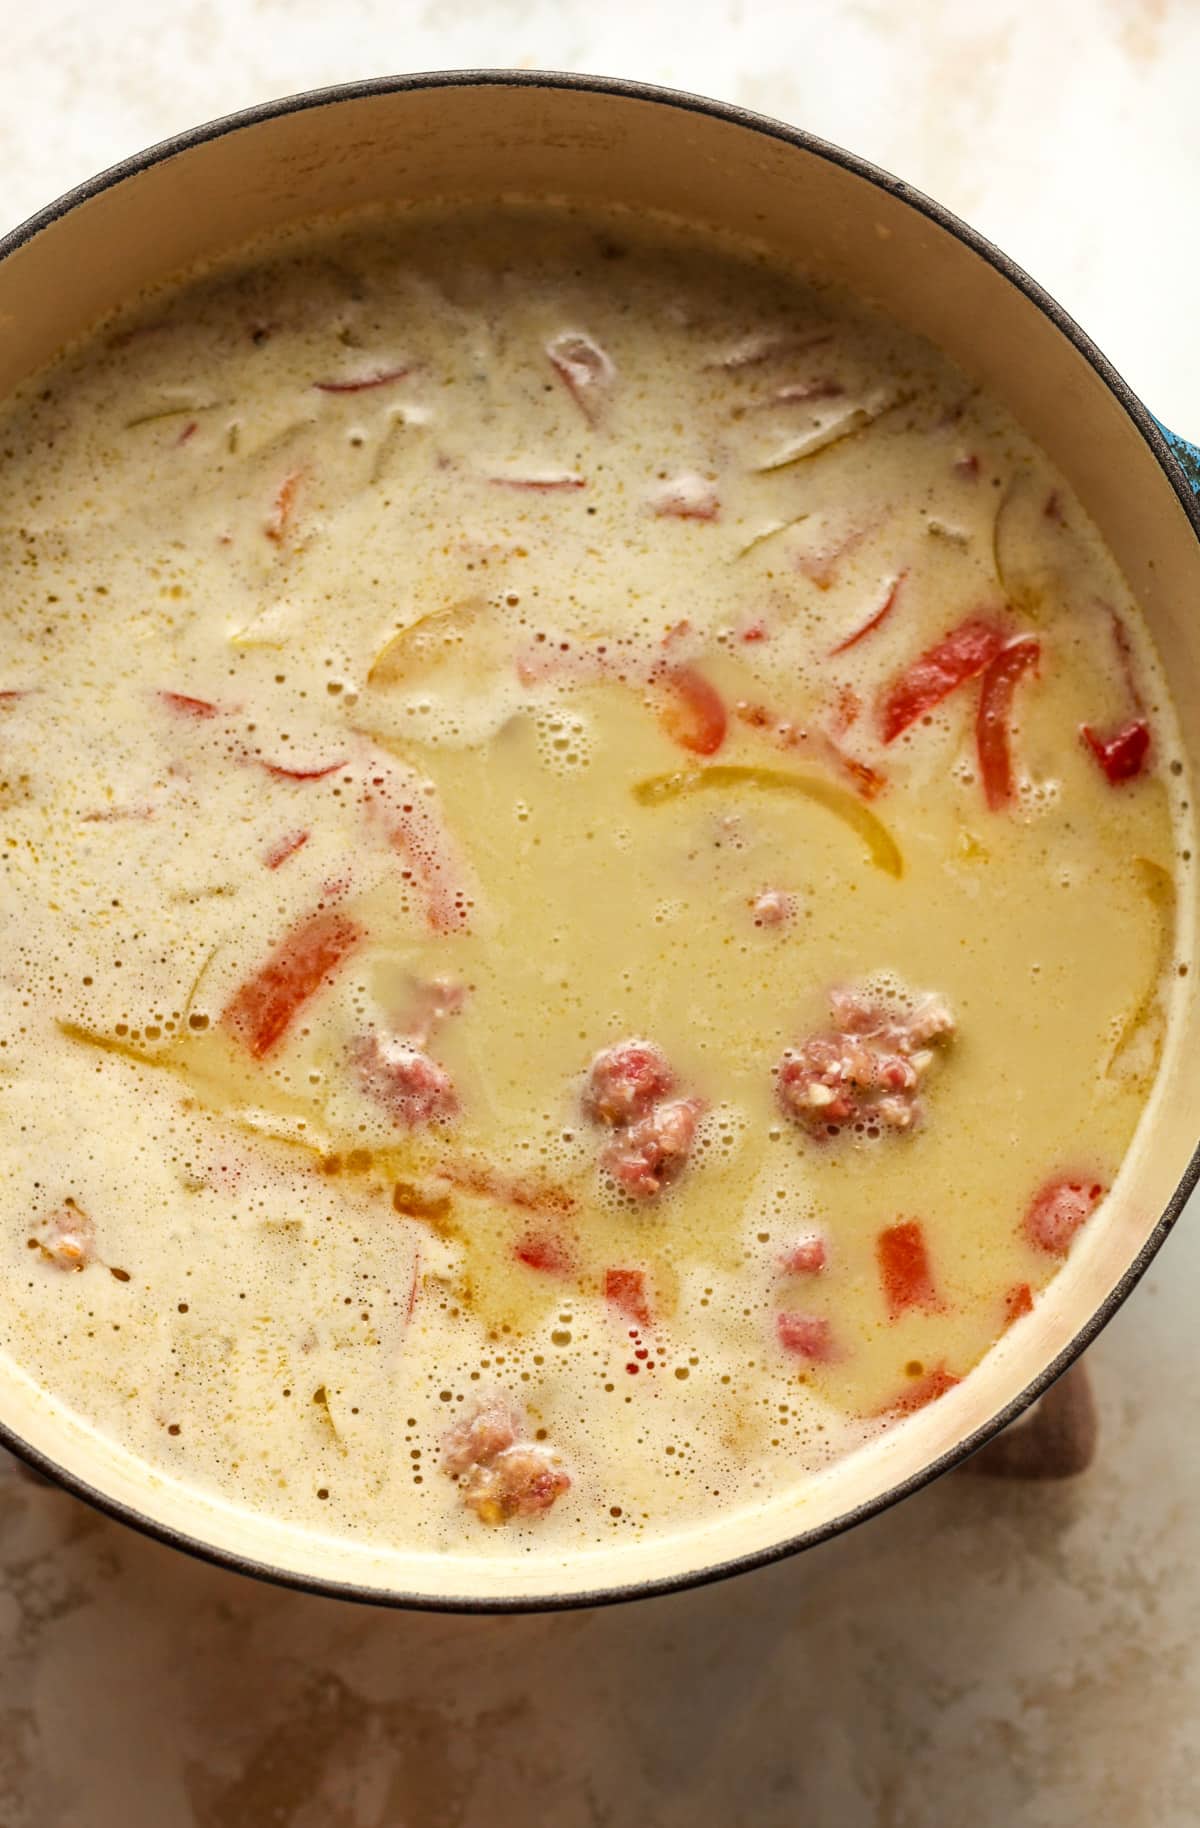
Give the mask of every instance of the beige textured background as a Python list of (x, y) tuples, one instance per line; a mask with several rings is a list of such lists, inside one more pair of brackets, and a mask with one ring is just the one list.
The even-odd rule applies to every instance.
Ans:
[[(269, 1590), (185, 1560), (90, 1514), (69, 1498), (0, 1470), (0, 1828), (627, 1828), (1192, 1828), (1200, 1819), (1200, 1572), (1194, 1555), (1200, 1464), (1192, 1448), (1198, 1346), (1192, 1290), (1200, 1237), (1185, 1221), (1141, 1290), (1091, 1354), (1103, 1415), (1099, 1465), (1067, 1490), (1019, 1490), (953, 1477), (841, 1543), (725, 1587), (615, 1611), (507, 1621), (393, 1616)], [(1167, 422), (1200, 438), (1200, 365), (1192, 358), (1200, 136), (1200, 0), (761, 0), (760, 4), (633, 5), (629, 0), (446, 0), (424, 6), (367, 0), (188, 0), (165, 7), (146, 0), (0, 0), (0, 220), (6, 226), (94, 169), (172, 130), (269, 95), (386, 70), (515, 63), (632, 74), (735, 98), (807, 125), (890, 166), (969, 216), (1057, 292)]]

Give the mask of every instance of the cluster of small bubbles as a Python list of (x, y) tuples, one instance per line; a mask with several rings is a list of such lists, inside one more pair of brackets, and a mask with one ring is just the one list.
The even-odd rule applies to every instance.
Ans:
[(876, 1002), (892, 1006), (900, 1016), (912, 1012), (920, 993), (916, 991), (897, 975), (889, 970), (881, 969), (868, 974), (861, 982), (862, 993)]
[(559, 703), (537, 709), (533, 719), (538, 755), (544, 766), (557, 773), (568, 773), (586, 766), (593, 759), (594, 739), (587, 717)]
[(730, 1155), (735, 1152), (750, 1130), (750, 1121), (746, 1113), (728, 1103), (720, 1103), (713, 1106), (701, 1116), (697, 1126), (694, 1148), (694, 1153), (698, 1163), (711, 1153)]
[(1062, 796), (1062, 783), (1056, 778), (1051, 777), (1039, 780), (1025, 779), (1018, 784), (1017, 793), (1018, 801), (1025, 810), (1032, 812), (1043, 812), (1059, 803)]

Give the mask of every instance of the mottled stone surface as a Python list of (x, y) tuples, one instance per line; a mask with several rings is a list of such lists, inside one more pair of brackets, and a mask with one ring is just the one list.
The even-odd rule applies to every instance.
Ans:
[[(556, 1828), (960, 1828), (1191, 1828), (1200, 1818), (1200, 1574), (1194, 1556), (1200, 1461), (1189, 1449), (1198, 1354), (1191, 1292), (1200, 1239), (1185, 1219), (1153, 1274), (1093, 1353), (1103, 1438), (1097, 1467), (1069, 1487), (1028, 1489), (955, 1478), (810, 1557), (725, 1586), (637, 1607), (545, 1618), (484, 1620), (381, 1614), (256, 1586), (139, 1539), (57, 1492), (0, 1469), (0, 1828), (492, 1828), (553, 1822)], [(3, 216), (9, 223), (103, 164), (172, 130), (270, 94), (391, 69), (521, 62), (629, 73), (731, 96), (806, 124), (891, 166), (968, 215), (1057, 292), (1170, 425), (1200, 437), (1200, 369), (1189, 359), (1197, 254), (1185, 214), (1200, 174), (1200, 115), (1193, 107), (1200, 11), (1185, 0), (998, 0), (984, 8), (949, 0), (792, 0), (591, 8), (576, 1), (188, 0), (166, 9), (143, 0), (46, 0), (35, 9), (6, 8), (0, 115)]]

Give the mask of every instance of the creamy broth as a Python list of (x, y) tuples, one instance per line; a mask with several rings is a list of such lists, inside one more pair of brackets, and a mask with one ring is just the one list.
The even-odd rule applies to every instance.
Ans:
[(813, 284), (669, 227), (512, 208), (369, 220), (272, 246), (149, 298), (44, 374), (4, 411), (0, 702), (5, 878), (0, 1083), (2, 1346), (52, 1393), (154, 1466), (282, 1518), (400, 1546), (556, 1546), (679, 1525), (792, 1486), (951, 1387), (1037, 1299), (1116, 1175), (1154, 1076), (1173, 975), (1186, 963), (1173, 889), (1187, 843), (1171, 711), (1137, 605), (1068, 487), (1008, 416), (928, 347)]

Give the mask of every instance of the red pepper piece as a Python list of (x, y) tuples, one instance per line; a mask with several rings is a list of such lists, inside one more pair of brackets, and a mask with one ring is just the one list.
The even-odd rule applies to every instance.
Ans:
[(907, 1309), (917, 1307), (932, 1311), (940, 1307), (941, 1303), (934, 1283), (922, 1226), (918, 1220), (900, 1222), (883, 1230), (877, 1239), (876, 1254), (890, 1319), (895, 1320)]
[(162, 689), (158, 695), (162, 702), (176, 714), (197, 719), (208, 719), (219, 715), (219, 707), (212, 702), (188, 695)]
[(784, 717), (767, 705), (741, 700), (734, 705), (734, 715), (749, 727), (766, 733), (770, 740), (782, 749), (809, 753), (824, 761), (831, 762), (845, 773), (863, 799), (872, 800), (888, 785), (887, 777), (869, 764), (845, 751), (838, 740), (837, 732), (847, 727), (846, 712), (852, 700), (857, 705), (856, 695), (847, 687), (842, 692), (849, 691), (849, 700), (840, 696), (831, 731), (810, 730)]
[(412, 371), (411, 366), (405, 365), (358, 378), (339, 380), (318, 380), (313, 383), (314, 389), (331, 394), (351, 394), (384, 386), (407, 377)]
[(277, 869), (301, 848), (308, 841), (310, 834), (308, 830), (297, 830), (286, 834), (269, 847), (262, 858), (266, 868), (270, 870)]
[(1104, 1193), (1103, 1185), (1085, 1178), (1062, 1177), (1046, 1182), (1036, 1193), (1024, 1217), (1023, 1228), (1027, 1241), (1037, 1249), (1054, 1256), (1065, 1256), (1074, 1237)]
[(839, 767), (843, 770), (854, 785), (856, 790), (863, 799), (869, 801), (878, 796), (888, 784), (888, 778), (869, 764), (843, 750), (834, 739), (830, 737), (830, 747)]
[(959, 1377), (949, 1372), (943, 1360), (921, 1376), (911, 1381), (890, 1404), (886, 1405), (880, 1414), (906, 1416), (915, 1413), (942, 1396), (961, 1382)]
[(493, 475), (486, 479), (491, 486), (546, 492), (581, 489), (586, 486), (586, 479), (574, 471), (539, 476)]
[(311, 1000), (363, 937), (361, 929), (345, 914), (334, 910), (320, 910), (300, 922), (283, 939), (260, 968), (239, 987), (222, 1013), (221, 1022), (255, 1059), (261, 1059), (280, 1042), (303, 1006)]
[(833, 1340), (830, 1320), (826, 1318), (794, 1312), (782, 1312), (776, 1315), (776, 1332), (780, 1347), (791, 1355), (801, 1357), (813, 1363), (827, 1363), (835, 1361), (839, 1355)]
[(393, 847), (405, 857), (408, 867), (405, 873), (413, 878), (424, 895), (427, 924), (436, 932), (453, 932), (469, 927), (469, 909), (459, 880), (447, 837), (433, 811), (413, 801), (400, 806), (392, 815), (390, 838)]
[(692, 753), (706, 756), (716, 753), (724, 742), (727, 726), (727, 713), (722, 699), (710, 682), (693, 667), (685, 665), (663, 668), (656, 677), (665, 694), (660, 710), (660, 720), (666, 732), (675, 742)]
[(530, 1268), (549, 1275), (564, 1276), (570, 1274), (574, 1267), (574, 1255), (562, 1238), (553, 1234), (531, 1232), (526, 1234), (513, 1246), (513, 1253), (516, 1259)]
[(1097, 732), (1088, 725), (1081, 726), (1081, 734), (1110, 785), (1116, 786), (1137, 777), (1142, 771), (1149, 752), (1151, 740), (1149, 726), (1143, 718), (1131, 720), (1107, 736)]
[(264, 529), (266, 536), (276, 543), (281, 544), (288, 534), (295, 509), (297, 494), (305, 472), (301, 468), (285, 477), (278, 489)]
[(569, 1213), (576, 1207), (576, 1200), (569, 1190), (555, 1183), (534, 1181), (508, 1176), (491, 1166), (448, 1158), (440, 1163), (438, 1172), (453, 1185), (468, 1193), (525, 1211), (539, 1213)]
[(976, 725), (976, 743), (982, 781), (988, 807), (996, 812), (1010, 804), (1015, 794), (1009, 723), (1015, 685), (1027, 670), (1037, 667), (1040, 655), (1040, 643), (1035, 637), (1023, 636), (1009, 643), (997, 654), (983, 674)]
[(984, 616), (970, 616), (920, 656), (887, 688), (877, 708), (878, 726), (884, 742), (888, 744), (965, 683), (983, 673), (1005, 643), (1005, 632), (999, 624)]
[(837, 656), (853, 648), (880, 626), (895, 608), (907, 571), (901, 571), (892, 582), (880, 607), (864, 622), (830, 650), (831, 656)]
[(263, 769), (274, 778), (299, 782), (317, 781), (335, 773), (346, 765), (346, 758), (341, 758), (330, 764), (309, 768), (294, 768), (284, 765), (259, 759)]
[(858, 719), (863, 708), (861, 699), (852, 686), (845, 682), (838, 685), (836, 700), (831, 724), (833, 735), (838, 736), (844, 735)]
[(1033, 1298), (1031, 1288), (1027, 1282), (1012, 1285), (1006, 1292), (1004, 1303), (1005, 1316), (1004, 1323), (1006, 1328), (1023, 1316), (1033, 1311)]
[(649, 1327), (653, 1321), (647, 1292), (645, 1273), (638, 1269), (612, 1268), (605, 1271), (604, 1294), (607, 1301), (640, 1327)]

